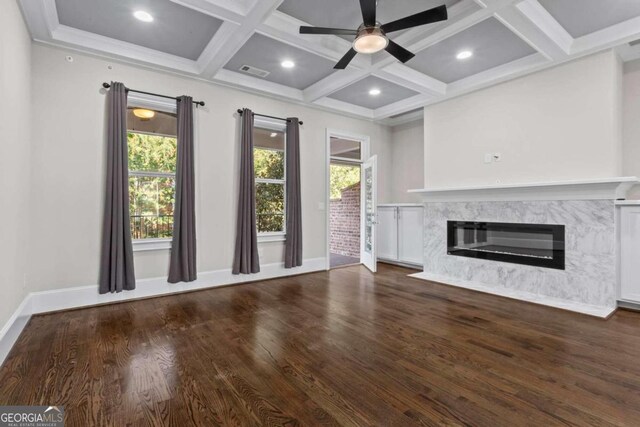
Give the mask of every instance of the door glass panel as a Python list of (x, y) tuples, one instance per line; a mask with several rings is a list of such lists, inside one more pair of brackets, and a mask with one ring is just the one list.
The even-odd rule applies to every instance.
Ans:
[(365, 229), (365, 243), (364, 247), (366, 253), (371, 253), (373, 244), (373, 228), (375, 217), (374, 219), (373, 192), (373, 172), (371, 167), (367, 167), (364, 169), (365, 183), (365, 214), (366, 218)]

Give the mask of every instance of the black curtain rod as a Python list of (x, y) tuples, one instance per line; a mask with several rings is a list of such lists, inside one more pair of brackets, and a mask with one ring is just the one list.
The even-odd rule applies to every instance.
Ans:
[[(175, 97), (148, 92), (126, 88), (125, 89), (129, 92), (133, 92), (143, 94), (160, 97), (173, 100), (180, 101), (180, 99)], [(205, 102), (203, 101), (191, 101), (195, 104), (201, 106), (205, 106)], [(102, 85), (103, 88), (108, 89), (112, 86), (108, 83), (104, 82)]]
[[(262, 114), (254, 113), (252, 114), (255, 116), (257, 116), (269, 118), (277, 120), (286, 121), (287, 121), (288, 123), (289, 119), (272, 116)], [(238, 109), (237, 111), (241, 116), (243, 113), (243, 109)], [(299, 125), (303, 125), (303, 121), (299, 121)]]

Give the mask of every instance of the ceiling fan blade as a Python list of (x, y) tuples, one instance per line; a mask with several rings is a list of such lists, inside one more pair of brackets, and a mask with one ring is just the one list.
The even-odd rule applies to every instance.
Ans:
[(376, 23), (376, 0), (360, 0), (360, 4), (363, 17), (363, 22), (365, 26), (374, 26)]
[(334, 69), (345, 69), (347, 66), (356, 55), (358, 53), (352, 47), (340, 60), (334, 67)]
[(443, 5), (438, 7), (422, 12), (382, 25), (381, 28), (385, 33), (402, 30), (414, 27), (441, 21), (448, 19), (447, 7)]
[(356, 30), (343, 29), (322, 27), (318, 27), (300, 26), (300, 34), (320, 34), (343, 35), (358, 35)]
[(389, 43), (385, 50), (396, 58), (403, 63), (405, 63), (411, 59), (416, 55), (414, 54), (391, 40), (389, 40)]

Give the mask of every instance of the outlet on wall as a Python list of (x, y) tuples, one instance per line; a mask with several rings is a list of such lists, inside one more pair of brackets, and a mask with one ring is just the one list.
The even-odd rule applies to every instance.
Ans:
[(489, 164), (487, 163), (492, 163), (493, 159), (493, 155), (490, 153), (486, 153), (484, 156), (484, 163)]

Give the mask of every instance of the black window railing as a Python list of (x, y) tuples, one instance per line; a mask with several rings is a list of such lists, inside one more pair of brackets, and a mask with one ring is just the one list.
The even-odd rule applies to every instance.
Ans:
[(172, 238), (173, 220), (173, 215), (131, 215), (130, 219), (132, 239), (165, 238)]

